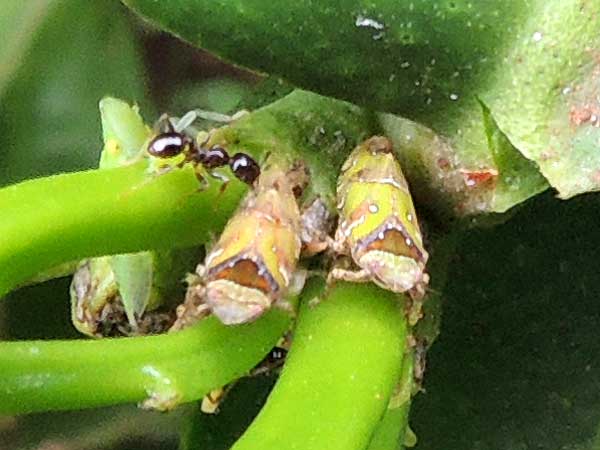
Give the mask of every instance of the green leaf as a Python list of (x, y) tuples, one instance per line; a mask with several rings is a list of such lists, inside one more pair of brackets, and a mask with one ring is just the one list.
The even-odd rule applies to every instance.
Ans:
[(213, 79), (200, 83), (194, 83), (184, 84), (178, 88), (169, 100), (168, 111), (178, 111), (183, 112), (195, 109), (200, 109), (222, 113), (234, 113), (242, 97), (250, 90), (248, 85), (242, 83), (231, 79), (224, 78), (222, 79)]
[(196, 325), (180, 332), (162, 335), (131, 338), (92, 340), (0, 342), (0, 368), (3, 374), (0, 378), (0, 414), (19, 414), (38, 411), (76, 409), (122, 403), (143, 402), (146, 408), (171, 409), (181, 403), (199, 399), (211, 390), (237, 379), (259, 362), (289, 327), (291, 316), (279, 310), (272, 310), (253, 324), (234, 327), (225, 326), (212, 316)]
[(511, 207), (524, 201), (533, 194), (541, 192), (547, 189), (548, 185), (546, 180), (541, 174), (538, 167), (534, 162), (527, 159), (515, 148), (506, 136), (501, 132), (487, 107), (482, 104), (483, 114), (483, 119), (489, 147), (492, 152), (494, 162), (498, 172), (494, 196), (492, 200), (494, 212), (504, 212)]
[(561, 203), (548, 193), (530, 201), (516, 212), (509, 222), (493, 227), (465, 232), (455, 250), (446, 285), (441, 337), (429, 352), (424, 387), (426, 392), (414, 398), (411, 413), (411, 424), (417, 435), (419, 450), (510, 449), (540, 448), (545, 449), (596, 450), (600, 441), (600, 369), (597, 356), (600, 352), (598, 301), (600, 294), (600, 277), (597, 261), (597, 249), (600, 245), (600, 234), (596, 225), (600, 211), (598, 195), (587, 195)]
[(138, 253), (114, 255), (111, 260), (111, 267), (115, 276), (123, 302), (129, 323), (135, 328), (137, 323), (136, 317), (140, 317), (145, 311), (150, 301), (150, 297), (152, 292), (153, 270), (153, 260), (151, 252), (142, 252)]
[(144, 150), (143, 146), (151, 136), (151, 130), (144, 122), (139, 113), (137, 105), (131, 106), (126, 102), (112, 97), (105, 97), (99, 102), (104, 147), (100, 159), (99, 168), (111, 168), (125, 165), (134, 161)]
[(525, 156), (537, 163), (541, 171), (563, 199), (581, 193), (600, 189), (600, 105), (598, 99), (600, 92), (600, 3), (577, 0), (570, 1), (536, 2), (529, 20), (519, 29), (510, 45), (497, 56), (504, 65), (494, 73), (480, 91), (480, 98), (490, 110), (499, 127)]
[[(350, 1), (335, 5), (325, 2), (297, 1), (283, 8), (257, 1), (228, 1), (215, 8), (213, 2), (205, 0), (179, 0), (168, 5), (150, 0), (125, 0), (127, 4), (160, 27), (236, 63), (282, 77), (298, 86), (403, 116), (432, 130), (447, 145), (450, 167), (476, 177), (499, 170), (488, 145), (485, 122), (478, 99), (488, 107), (499, 128), (525, 157), (534, 161), (550, 184), (565, 198), (583, 192), (600, 189), (599, 113), (596, 98), (599, 89), (600, 3), (580, 0), (529, 1), (515, 0), (491, 3), (457, 0), (440, 2)], [(494, 203), (496, 186), (483, 186), (458, 205), (458, 209), (469, 213), (481, 211), (503, 211), (521, 199), (539, 193), (539, 186), (512, 197), (499, 182), (498, 203)], [(533, 168), (520, 165), (519, 170), (525, 178), (534, 178)]]

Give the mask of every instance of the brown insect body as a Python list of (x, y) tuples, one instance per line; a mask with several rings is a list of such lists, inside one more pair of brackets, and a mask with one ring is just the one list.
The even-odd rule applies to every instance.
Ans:
[(283, 301), (292, 282), (300, 252), (301, 244), (299, 237), (300, 213), (294, 194), (294, 176), (274, 165), (262, 171), (255, 189), (249, 193), (236, 213), (227, 224), (217, 244), (207, 256), (204, 272), (206, 279), (206, 303), (225, 325), (249, 322), (256, 319), (274, 303)]

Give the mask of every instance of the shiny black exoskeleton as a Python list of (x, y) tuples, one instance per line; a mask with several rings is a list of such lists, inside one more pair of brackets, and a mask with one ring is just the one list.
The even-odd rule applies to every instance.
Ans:
[(192, 145), (192, 141), (185, 135), (173, 131), (169, 132), (161, 133), (151, 140), (147, 149), (152, 156), (160, 158), (170, 158), (178, 155), (184, 152), (186, 148)]
[(199, 149), (194, 156), (205, 168), (210, 169), (222, 167), (230, 163), (230, 158), (226, 150), (219, 146), (215, 146), (209, 149)]
[(276, 346), (271, 350), (255, 368), (251, 370), (250, 374), (254, 376), (262, 374), (268, 374), (281, 368), (285, 361), (288, 351), (281, 347)]
[(242, 153), (236, 153), (230, 160), (229, 164), (232, 171), (238, 179), (250, 185), (253, 184), (260, 174), (260, 167), (253, 158), (246, 154)]
[(185, 162), (190, 162), (194, 164), (200, 164), (208, 170), (229, 165), (235, 176), (242, 182), (252, 185), (260, 174), (260, 168), (256, 161), (250, 156), (244, 153), (236, 153), (232, 158), (223, 147), (216, 145), (210, 148), (198, 147), (191, 138), (182, 133), (176, 132), (168, 122), (168, 129), (154, 137), (148, 145), (147, 150), (150, 155), (159, 158), (170, 158), (183, 153), (185, 156)]
[(287, 355), (288, 351), (281, 347), (276, 346), (272, 349), (264, 359), (264, 361), (270, 364), (275, 365), (281, 365), (284, 361)]

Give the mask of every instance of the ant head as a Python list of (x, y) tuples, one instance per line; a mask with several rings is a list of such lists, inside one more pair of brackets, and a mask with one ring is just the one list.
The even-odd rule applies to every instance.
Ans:
[(147, 150), (150, 155), (159, 158), (170, 158), (178, 155), (189, 149), (193, 144), (192, 140), (183, 133), (177, 132), (170, 118), (167, 114), (163, 114), (154, 125), (154, 129), (156, 134), (154, 138), (148, 143)]
[(184, 152), (192, 143), (188, 137), (180, 133), (174, 132), (165, 132), (158, 135), (151, 140), (148, 145), (147, 150), (150, 155), (160, 158), (170, 158), (178, 155)]

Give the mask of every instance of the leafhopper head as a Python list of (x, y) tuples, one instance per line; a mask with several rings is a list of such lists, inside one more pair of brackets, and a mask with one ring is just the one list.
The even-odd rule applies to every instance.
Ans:
[(207, 303), (213, 312), (224, 324), (229, 325), (245, 323), (254, 321), (270, 308), (272, 301), (269, 295), (257, 289), (247, 287), (225, 279), (210, 282), (207, 287)]
[(277, 298), (278, 284), (267, 270), (265, 264), (261, 261), (254, 261), (249, 257), (241, 257), (237, 260), (229, 261), (209, 269), (209, 280), (206, 292), (206, 302), (216, 316), (226, 325), (250, 322), (257, 318), (270, 307), (273, 301)]
[(369, 271), (372, 275), (375, 283), (384, 288), (396, 292), (406, 292), (410, 290), (423, 280), (423, 268), (413, 259), (405, 256), (397, 255), (389, 252), (373, 250), (368, 252), (363, 255), (358, 262), (359, 266), (363, 267)]

